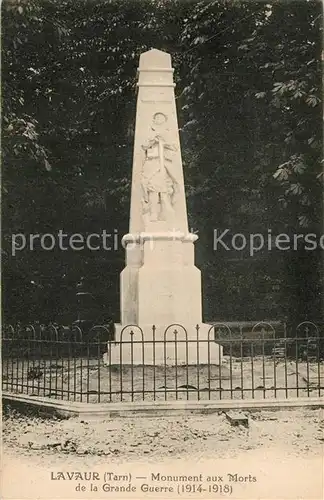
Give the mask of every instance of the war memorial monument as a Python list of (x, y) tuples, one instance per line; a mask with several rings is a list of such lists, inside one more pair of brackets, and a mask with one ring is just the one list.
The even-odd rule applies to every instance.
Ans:
[(175, 97), (171, 58), (168, 53), (153, 49), (141, 54), (138, 71), (138, 88), (132, 178), (129, 231), (122, 239), (126, 254), (126, 265), (120, 276), (120, 294), (121, 324), (115, 324), (115, 340), (108, 343), (108, 352), (104, 357), (110, 364), (194, 364), (221, 363), (222, 347), (215, 343), (213, 327), (202, 321), (202, 296), (201, 273), (194, 263), (194, 245), (199, 236), (189, 232)]

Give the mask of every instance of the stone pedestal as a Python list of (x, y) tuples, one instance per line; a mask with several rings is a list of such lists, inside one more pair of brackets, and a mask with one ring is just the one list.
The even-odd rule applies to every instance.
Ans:
[[(120, 285), (121, 324), (115, 325), (115, 342), (109, 343), (106, 361), (115, 364), (192, 364), (221, 363), (222, 348), (214, 342), (211, 327), (202, 322), (201, 274), (194, 262), (194, 244), (198, 237), (188, 231), (186, 203), (178, 127), (174, 92), (173, 71), (169, 54), (153, 49), (141, 55), (139, 67), (138, 91), (134, 150), (129, 233), (122, 240), (126, 253), (126, 268), (121, 272)], [(177, 342), (174, 342), (174, 335), (168, 327), (172, 324), (183, 325), (177, 329)], [(134, 334), (129, 336), (127, 325), (134, 325)], [(156, 329), (153, 337), (152, 329), (154, 324)], [(199, 325), (198, 334), (195, 326)]]
[(222, 356), (222, 347), (217, 344), (214, 340), (214, 327), (210, 325), (202, 323), (198, 325), (186, 324), (151, 325), (147, 324), (140, 327), (136, 325), (132, 326), (115, 325), (115, 342), (110, 342), (108, 351), (105, 357), (105, 363), (109, 365), (173, 365), (201, 365), (210, 364), (217, 365), (221, 364)]
[(175, 322), (193, 325), (202, 322), (201, 297), (201, 275), (200, 270), (194, 266), (194, 242), (198, 236), (180, 231), (168, 231), (165, 224), (157, 222), (153, 231), (125, 235), (123, 240), (126, 250), (126, 266), (121, 275), (121, 325), (135, 324), (140, 325), (149, 324), (168, 325)]

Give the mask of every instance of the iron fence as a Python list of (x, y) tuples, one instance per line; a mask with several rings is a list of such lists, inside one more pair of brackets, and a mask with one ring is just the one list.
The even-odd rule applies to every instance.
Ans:
[[(288, 337), (285, 325), (276, 329), (271, 323), (261, 322), (247, 328), (234, 328), (224, 323), (213, 324), (205, 338), (201, 340), (199, 324), (189, 330), (180, 325), (171, 325), (156, 338), (156, 329), (152, 325), (152, 335), (148, 336), (137, 326), (124, 327), (124, 337), (120, 343), (115, 342), (109, 325), (96, 325), (85, 335), (78, 326), (60, 327), (56, 325), (8, 325), (3, 328), (2, 351), (2, 386), (4, 391), (73, 401), (96, 402), (179, 400), (260, 399), (323, 396), (324, 380), (324, 339), (322, 326), (308, 321), (299, 324)], [(200, 353), (204, 345), (204, 358)], [(215, 351), (215, 344), (222, 347)]]

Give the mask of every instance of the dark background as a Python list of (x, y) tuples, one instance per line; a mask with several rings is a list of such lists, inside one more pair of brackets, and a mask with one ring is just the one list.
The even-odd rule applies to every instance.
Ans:
[(245, 252), (213, 251), (213, 230), (217, 229), (246, 234), (253, 233), (314, 233), (319, 236), (323, 231), (321, 146), (322, 142), (321, 71), (322, 9), (320, 2), (308, 1), (300, 2), (148, 1), (41, 1), (7, 0), (2, 3), (2, 58), (3, 114), (2, 225), (3, 321), (73, 321), (76, 317), (75, 287), (83, 275), (88, 290), (96, 297), (96, 320), (103, 321), (110, 316), (119, 321), (119, 274), (124, 265), (124, 251), (98, 251), (24, 250), (11, 256), (11, 237), (12, 233), (37, 234), (64, 232), (82, 234), (118, 231), (120, 238), (128, 229), (133, 139), (136, 99), (136, 71), (140, 53), (154, 47), (171, 53), (176, 79), (176, 94), (190, 227), (200, 232), (196, 247), (196, 262), (203, 274), (204, 320), (320, 320), (322, 316), (323, 264), (321, 251), (260, 251), (252, 258)]

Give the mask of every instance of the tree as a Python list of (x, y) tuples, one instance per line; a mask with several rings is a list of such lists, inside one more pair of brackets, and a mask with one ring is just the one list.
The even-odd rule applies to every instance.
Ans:
[[(199, 230), (198, 262), (207, 278), (207, 299), (209, 316), (235, 314), (239, 317), (263, 314), (257, 291), (263, 288), (269, 304), (273, 298), (272, 287), (286, 282), (278, 257), (262, 254), (255, 265), (237, 255), (215, 255), (212, 245), (214, 227), (230, 227), (233, 231), (256, 232), (268, 227), (281, 231), (305, 225), (317, 227), (321, 212), (317, 201), (321, 195), (319, 151), (319, 100), (320, 56), (319, 41), (321, 15), (318, 3), (242, 2), (191, 2), (159, 0), (133, 1), (50, 0), (46, 2), (7, 0), (3, 5), (3, 147), (3, 235), (3, 262), (7, 313), (19, 302), (25, 304), (27, 296), (34, 296), (35, 307), (15, 308), (15, 314), (51, 314), (56, 297), (69, 295), (82, 275), (91, 278), (106, 308), (118, 310), (118, 276), (123, 264), (123, 248), (110, 252), (21, 251), (15, 258), (11, 254), (11, 233), (54, 233), (61, 229), (68, 234), (118, 230), (119, 236), (127, 232), (136, 95), (136, 70), (140, 53), (153, 47), (170, 52), (175, 69), (176, 89), (190, 226)], [(244, 297), (251, 297), (250, 288), (255, 285), (256, 293), (249, 310), (230, 311), (228, 305), (237, 292), (237, 282)], [(272, 34), (280, 30), (282, 34), (280, 44)], [(221, 306), (219, 296), (225, 296)]]

